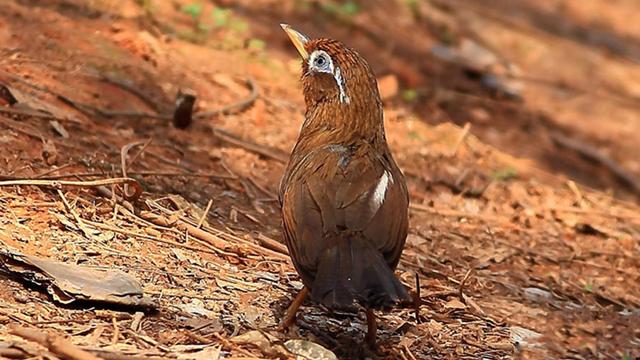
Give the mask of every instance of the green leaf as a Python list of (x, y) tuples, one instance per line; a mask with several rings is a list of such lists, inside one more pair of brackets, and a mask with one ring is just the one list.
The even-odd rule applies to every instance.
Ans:
[(229, 22), (231, 15), (231, 11), (232, 10), (223, 8), (217, 7), (216, 7), (212, 10), (211, 14), (214, 24), (215, 27), (221, 27), (226, 26)]
[(187, 14), (191, 16), (193, 19), (197, 19), (202, 13), (203, 7), (202, 3), (192, 3), (190, 4), (184, 5), (181, 9), (182, 12)]
[(198, 22), (196, 26), (197, 30), (199, 31), (206, 32), (212, 29), (214, 27), (211, 25), (200, 22)]
[(589, 293), (593, 292), (593, 284), (592, 284), (589, 283), (584, 285), (584, 290), (587, 292), (591, 292)]
[(229, 25), (230, 28), (234, 31), (240, 33), (242, 33), (248, 30), (249, 26), (250, 25), (246, 22), (242, 20), (234, 19), (236, 20), (231, 21)]
[(352, 16), (356, 15), (359, 11), (359, 6), (356, 2), (352, 1), (347, 1), (340, 6), (341, 13), (345, 15)]
[(334, 14), (338, 13), (339, 8), (338, 7), (335, 3), (331, 2), (321, 2), (320, 5), (321, 10), (326, 13), (330, 15), (334, 15)]
[(248, 44), (248, 48), (254, 50), (262, 50), (266, 47), (266, 43), (264, 40), (255, 38), (251, 38), (253, 39), (249, 39)]

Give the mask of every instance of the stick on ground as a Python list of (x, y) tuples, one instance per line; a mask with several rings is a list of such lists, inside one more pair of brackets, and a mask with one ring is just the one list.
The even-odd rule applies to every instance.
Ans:
[(62, 337), (54, 335), (46, 334), (34, 328), (29, 328), (14, 326), (9, 329), (11, 333), (29, 341), (35, 342), (45, 347), (50, 351), (63, 359), (72, 360), (100, 360), (103, 359), (77, 347)]

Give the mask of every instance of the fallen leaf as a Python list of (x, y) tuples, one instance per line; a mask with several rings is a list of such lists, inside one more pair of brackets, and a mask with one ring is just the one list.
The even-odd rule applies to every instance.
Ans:
[(542, 345), (536, 344), (536, 341), (543, 335), (532, 330), (517, 326), (511, 326), (510, 329), (510, 336), (511, 342), (517, 346), (526, 347), (539, 347)]
[(221, 346), (211, 346), (197, 352), (180, 354), (176, 357), (181, 360), (216, 360), (220, 359), (221, 350)]
[(265, 332), (257, 330), (253, 330), (246, 333), (231, 338), (230, 341), (237, 344), (247, 344), (255, 346), (264, 354), (266, 355), (282, 357), (290, 357), (291, 353), (283, 346), (279, 344), (279, 340), (275, 337)]
[(69, 138), (69, 134), (62, 124), (56, 120), (52, 120), (49, 122), (52, 127), (61, 137), (65, 139)]
[(444, 306), (446, 307), (444, 308), (455, 309), (466, 309), (467, 306), (459, 300), (456, 298), (449, 300)]
[(484, 311), (480, 307), (475, 301), (473, 298), (463, 293), (464, 294), (462, 294), (465, 301), (476, 313), (481, 315), (485, 315)]
[(434, 334), (440, 332), (443, 328), (444, 326), (438, 321), (431, 319), (427, 325), (429, 329), (430, 334)]
[(215, 315), (215, 313), (211, 311), (206, 309), (204, 304), (202, 300), (194, 298), (191, 303), (185, 304), (177, 304), (176, 306), (182, 310), (190, 314), (204, 316), (202, 317), (213, 318)]
[(38, 286), (44, 286), (58, 303), (67, 304), (80, 300), (116, 304), (126, 306), (145, 307), (152, 308), (156, 305), (148, 298), (144, 297), (141, 285), (137, 280), (121, 271), (117, 270), (110, 270), (94, 269), (73, 264), (67, 264), (52, 260), (40, 258), (3, 249), (0, 253), (0, 269), (19, 277)]

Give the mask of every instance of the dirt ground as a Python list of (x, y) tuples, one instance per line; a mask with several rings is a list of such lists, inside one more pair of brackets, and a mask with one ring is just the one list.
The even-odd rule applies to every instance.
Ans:
[[(3, 0), (0, 23), (0, 251), (25, 254), (98, 269), (118, 269), (139, 281), (154, 310), (83, 301), (63, 305), (43, 287), (0, 271), (0, 358), (38, 359), (81, 358), (62, 353), (82, 349), (103, 359), (248, 359), (319, 358), (290, 349), (292, 338), (324, 346), (339, 358), (422, 359), (640, 359), (640, 140), (640, 23), (636, 21), (640, 8), (636, 0), (559, 0), (551, 2), (504, 0), (325, 2), (298, 0), (275, 1), (97, 0)], [(287, 22), (310, 35), (337, 38), (363, 53), (379, 76), (385, 107), (385, 125), (392, 152), (406, 175), (411, 195), (410, 232), (398, 272), (404, 283), (415, 290), (418, 276), (421, 307), (380, 313), (377, 350), (364, 348), (365, 314), (334, 313), (306, 303), (295, 327), (283, 333), (277, 326), (287, 305), (302, 285), (287, 256), (282, 241), (276, 188), (303, 118), (304, 105), (299, 82), (299, 60), (278, 23)], [(480, 45), (495, 57), (489, 69), (446, 60), (434, 53), (434, 46), (456, 48), (467, 40)], [(197, 98), (194, 122), (183, 131), (170, 124), (177, 92), (192, 91)], [(129, 196), (135, 184), (106, 186), (93, 180), (132, 177), (144, 190), (139, 197)], [(487, 72), (512, 81), (515, 95), (484, 82)], [(16, 329), (45, 337), (40, 343)]]

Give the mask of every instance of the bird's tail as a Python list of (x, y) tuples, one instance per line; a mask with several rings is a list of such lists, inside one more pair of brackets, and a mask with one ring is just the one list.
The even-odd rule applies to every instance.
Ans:
[(365, 240), (361, 238), (350, 238), (336, 241), (336, 245), (325, 250), (320, 256), (318, 269), (311, 290), (311, 298), (323, 304), (329, 308), (348, 308), (353, 306), (354, 300), (368, 308), (382, 308), (389, 307), (400, 302), (411, 301), (407, 291), (394, 274), (380, 252), (375, 249)]

